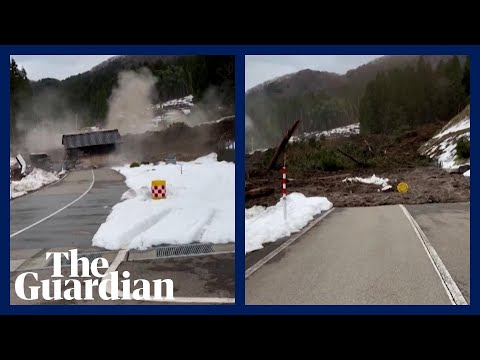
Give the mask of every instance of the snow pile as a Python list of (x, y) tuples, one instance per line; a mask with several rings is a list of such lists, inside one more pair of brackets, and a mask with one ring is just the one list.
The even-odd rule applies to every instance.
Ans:
[(388, 184), (389, 180), (388, 178), (382, 178), (378, 177), (377, 178), (375, 174), (371, 176), (373, 177), (368, 178), (354, 177), (348, 177), (341, 181), (347, 183), (358, 183), (371, 184), (379, 186), (381, 186), (381, 191), (385, 191), (390, 189), (393, 187), (392, 186)]
[(356, 123), (345, 126), (319, 132), (304, 133), (298, 136), (292, 136), (289, 142), (295, 142), (300, 141), (303, 139), (308, 139), (312, 138), (319, 139), (322, 137), (333, 137), (338, 136), (347, 137), (353, 135), (359, 134), (360, 130), (360, 123)]
[(10, 168), (12, 168), (16, 163), (17, 165), (17, 161), (16, 158), (10, 157)]
[(468, 105), (465, 109), (451, 120), (447, 125), (442, 128), (440, 132), (433, 137), (419, 149), (420, 154), (436, 160), (441, 167), (445, 169), (454, 169), (462, 165), (470, 163), (469, 159), (457, 159), (456, 149), (457, 143), (462, 139), (466, 139), (470, 140), (470, 106)]
[(292, 193), (287, 196), (287, 221), (285, 221), (283, 213), (284, 209), (283, 199), (275, 205), (267, 208), (260, 206), (256, 206), (245, 210), (245, 253), (263, 248), (263, 244), (276, 241), (281, 238), (289, 236), (305, 227), (315, 216), (323, 211), (329, 210), (334, 205), (324, 197), (306, 197), (300, 193)]
[[(235, 164), (227, 162), (217, 162), (217, 154), (211, 154), (193, 161), (180, 164), (166, 164), (162, 162), (155, 165), (143, 165), (131, 169), (128, 165), (114, 169), (126, 177), (126, 184), (130, 189), (122, 195), (122, 201), (114, 206), (111, 213), (98, 230), (93, 239), (93, 245), (110, 249), (143, 249), (162, 244), (185, 244), (194, 242), (211, 243), (226, 243), (235, 241)], [(150, 191), (151, 180), (166, 180), (167, 199), (153, 200)]]
[(23, 195), (28, 192), (36, 190), (42, 187), (51, 183), (59, 180), (58, 176), (50, 172), (37, 168), (36, 167), (33, 171), (19, 181), (12, 181), (12, 198), (14, 198)]
[(470, 170), (466, 171), (463, 175), (467, 177), (470, 177)]

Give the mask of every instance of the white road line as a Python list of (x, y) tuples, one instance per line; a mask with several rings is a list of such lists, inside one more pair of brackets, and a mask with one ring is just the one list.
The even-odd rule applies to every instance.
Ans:
[(69, 207), (81, 199), (91, 190), (93, 186), (95, 181), (95, 177), (93, 169), (91, 170), (92, 174), (92, 181), (88, 189), (81, 195), (76, 199), (71, 202), (65, 206), (46, 217), (22, 229), (10, 235), (10, 238), (14, 238), (13, 237), (22, 233), (43, 222), (56, 215), (62, 211)]
[(245, 280), (247, 278), (265, 264), (278, 254), (308, 231), (319, 222), (334, 210), (334, 207), (324, 213), (318, 218), (312, 222), (300, 232), (295, 235), (284, 243), (271, 252), (255, 264), (246, 270), (245, 276)]
[[(175, 300), (158, 299), (146, 298), (141, 301), (148, 301), (168, 303), (190, 303), (231, 304), (235, 304), (235, 299), (233, 298), (206, 297), (175, 297)], [(110, 274), (117, 269), (120, 264), (125, 260), (128, 252), (127, 250), (120, 250), (115, 259), (111, 265), (107, 270), (102, 280), (110, 279)], [(107, 292), (111, 295), (111, 282), (107, 282)], [(121, 299), (123, 296), (123, 292), (118, 289), (118, 294)], [(129, 297), (132, 297), (131, 293)]]
[(126, 250), (120, 250), (117, 255), (114, 261), (113, 262), (107, 270), (105, 274), (105, 278), (108, 276), (110, 276), (110, 273), (116, 270), (120, 264), (120, 263), (124, 261), (128, 253), (128, 251)]
[(10, 260), (10, 272), (13, 272), (17, 270), (26, 260), (27, 259), (18, 259), (16, 260)]
[[(163, 303), (191, 303), (189, 304), (197, 303), (220, 304), (235, 304), (235, 299), (233, 298), (206, 297), (175, 297), (175, 300), (163, 300), (153, 299), (147, 298), (141, 301), (147, 301)], [(118, 295), (121, 296), (123, 295)]]
[(453, 305), (468, 305), (467, 302), (439, 256), (418, 224), (403, 204), (399, 205), (409, 221), (423, 246), (445, 289), (450, 300)]

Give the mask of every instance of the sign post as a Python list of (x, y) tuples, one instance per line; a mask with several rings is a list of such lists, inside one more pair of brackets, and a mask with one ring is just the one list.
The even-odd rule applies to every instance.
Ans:
[(164, 180), (152, 180), (151, 185), (152, 199), (156, 200), (161, 199), (166, 199), (166, 181)]

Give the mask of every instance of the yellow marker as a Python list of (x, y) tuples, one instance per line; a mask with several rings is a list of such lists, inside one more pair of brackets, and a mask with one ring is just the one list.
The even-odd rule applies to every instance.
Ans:
[(164, 180), (152, 180), (151, 185), (152, 199), (165, 199), (166, 197), (166, 181)]
[(408, 184), (404, 182), (400, 182), (397, 186), (397, 188), (398, 192), (403, 193), (407, 192), (409, 187), (408, 188)]

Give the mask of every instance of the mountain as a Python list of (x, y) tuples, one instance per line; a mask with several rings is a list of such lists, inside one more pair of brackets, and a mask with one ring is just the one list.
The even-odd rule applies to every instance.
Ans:
[[(154, 90), (151, 96), (151, 103), (163, 102), (175, 98), (180, 98), (192, 94), (196, 102), (212, 102), (212, 98), (223, 106), (233, 108), (234, 104), (235, 57), (219, 55), (192, 55), (188, 56), (170, 55), (123, 55), (112, 57), (89, 70), (83, 73), (69, 77), (63, 80), (51, 79), (44, 79), (29, 82), (33, 93), (30, 101), (36, 111), (34, 116), (30, 116), (22, 121), (41, 121), (45, 120), (61, 122), (72, 114), (77, 114), (85, 126), (105, 122), (109, 107), (109, 100), (113, 90), (119, 86), (119, 74), (130, 70), (140, 75), (137, 80), (154, 83)], [(131, 96), (138, 96), (135, 92)], [(28, 77), (28, 67), (26, 71)]]
[(247, 96), (262, 95), (265, 93), (271, 96), (286, 97), (296, 96), (296, 95), (307, 92), (315, 92), (334, 89), (346, 85), (348, 79), (341, 75), (333, 73), (306, 69), (295, 73), (282, 76), (263, 83), (252, 88), (247, 91)]
[[(281, 136), (296, 119), (302, 119), (301, 132), (323, 131), (359, 122), (360, 103), (368, 83), (376, 79), (377, 74), (398, 69), (415, 68), (421, 56), (429, 64), (434, 71), (438, 68), (442, 68), (454, 57), (450, 55), (435, 55), (431, 56), (409, 55), (389, 55), (380, 57), (355, 69), (350, 70), (344, 75), (308, 69), (285, 75), (265, 82), (250, 89), (246, 92), (247, 138), (259, 147), (271, 146), (276, 144)], [(461, 66), (466, 62), (466, 56), (458, 56)]]

